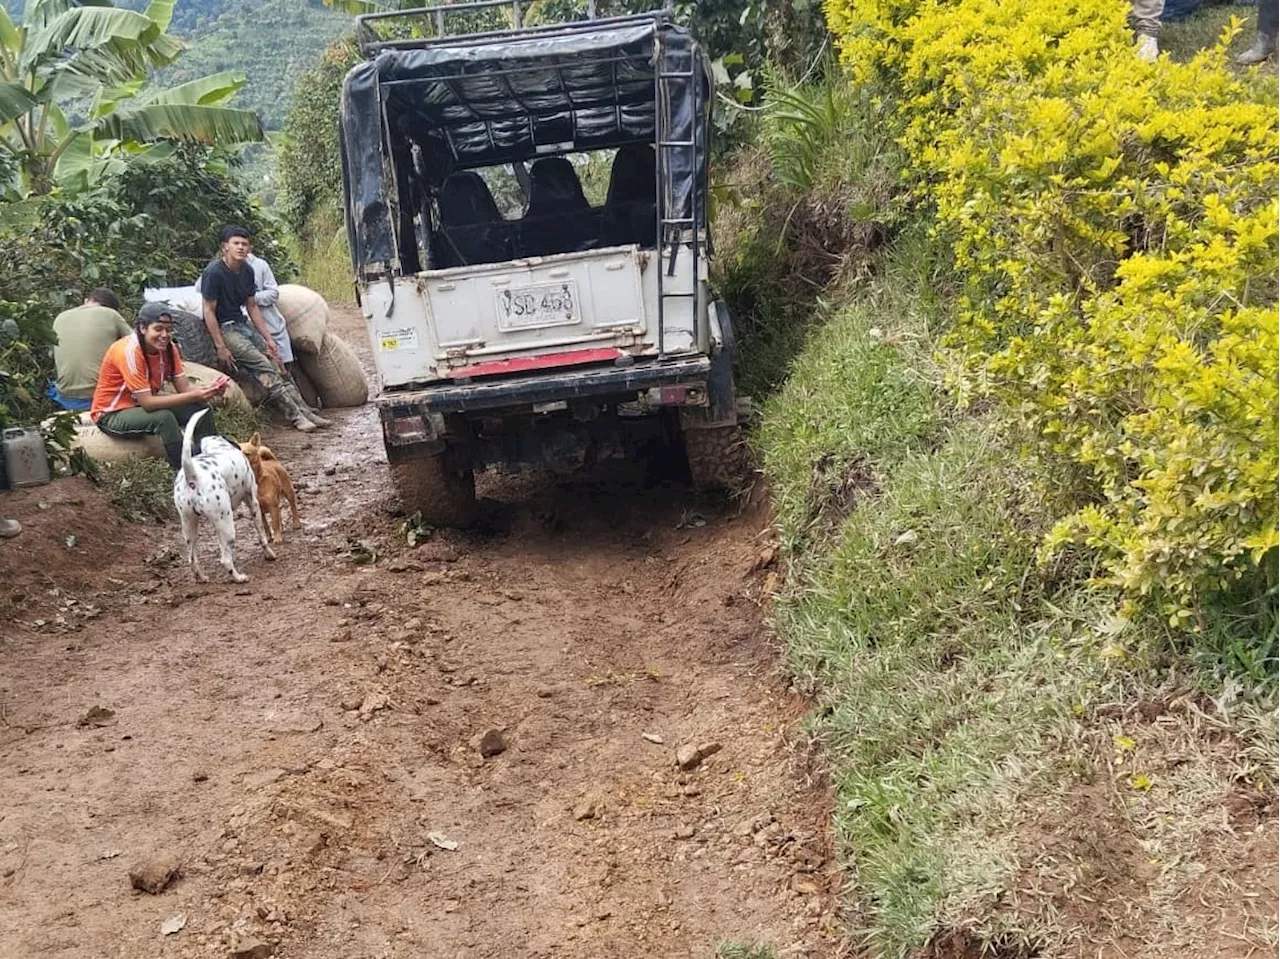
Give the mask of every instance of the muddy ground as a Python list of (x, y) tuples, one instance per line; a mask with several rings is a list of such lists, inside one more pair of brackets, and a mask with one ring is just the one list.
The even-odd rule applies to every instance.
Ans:
[[(677, 482), (640, 483), (634, 470), (601, 471), (566, 483), (542, 476), (481, 483), (494, 505), (486, 530), (433, 536), (411, 549), (401, 528), (371, 408), (337, 412), (338, 426), (309, 438), (273, 429), (266, 437), (302, 488), (303, 532), (289, 534), (278, 562), (267, 562), (241, 517), (238, 547), (249, 584), (197, 583), (177, 559), (177, 528), (125, 524), (86, 481), (67, 480), (0, 499), (27, 529), (0, 550), (0, 955), (78, 957), (274, 956), (355, 959), (434, 956), (711, 957), (721, 939), (770, 941), (786, 957), (836, 954), (835, 878), (827, 836), (829, 792), (813, 775), (798, 722), (803, 706), (784, 688), (760, 617), (762, 511), (697, 497)], [(180, 862), (180, 875), (158, 895), (132, 890), (129, 871), (158, 855)], [(358, 315), (344, 311), (334, 321), (369, 360)], [(693, 770), (677, 768), (677, 749), (691, 745), (707, 755)], [(219, 571), (212, 534), (201, 536), (206, 569)]]

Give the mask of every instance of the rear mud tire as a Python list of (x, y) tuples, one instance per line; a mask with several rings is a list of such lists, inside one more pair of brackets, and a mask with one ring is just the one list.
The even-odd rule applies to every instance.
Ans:
[(477, 504), (473, 469), (462, 464), (456, 453), (447, 451), (437, 454), (400, 455), (389, 461), (391, 476), (404, 509), (409, 513), (419, 512), (426, 523), (439, 527), (466, 528), (475, 522), (477, 515)]
[(750, 468), (750, 455), (744, 432), (736, 425), (696, 429), (684, 429), (683, 434), (684, 446), (692, 485), (699, 491), (722, 490), (736, 495), (747, 487)]

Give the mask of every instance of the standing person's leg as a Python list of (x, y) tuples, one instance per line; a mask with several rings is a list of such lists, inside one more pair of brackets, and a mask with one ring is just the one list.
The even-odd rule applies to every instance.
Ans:
[(1137, 38), (1137, 48), (1138, 56), (1145, 61), (1152, 62), (1157, 58), (1159, 52), (1157, 39), (1159, 31), (1160, 21), (1164, 6), (1164, 0), (1132, 0), (1131, 18)]
[(1258, 0), (1258, 14), (1257, 33), (1252, 46), (1236, 59), (1242, 65), (1250, 65), (1263, 62), (1277, 52), (1278, 19), (1280, 19), (1280, 0)]
[(316, 426), (306, 414), (304, 402), (301, 406), (294, 396), (297, 390), (287, 383), (277, 368), (259, 347), (251, 330), (239, 324), (227, 324), (222, 327), (223, 340), (232, 354), (241, 375), (251, 377), (266, 391), (268, 403), (277, 407), (294, 428), (304, 432), (312, 431)]
[(158, 435), (163, 444), (167, 460), (174, 471), (181, 470), (181, 459), (183, 431), (173, 411), (168, 409), (149, 412), (138, 407), (102, 414), (97, 421), (98, 428), (105, 434), (120, 438), (136, 438), (151, 434)]

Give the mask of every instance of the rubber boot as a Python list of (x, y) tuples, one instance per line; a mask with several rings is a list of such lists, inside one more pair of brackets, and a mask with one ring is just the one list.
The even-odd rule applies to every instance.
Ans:
[(1265, 34), (1259, 31), (1252, 46), (1236, 58), (1237, 64), (1246, 66), (1262, 63), (1277, 52), (1277, 36), (1273, 34)]
[(317, 427), (326, 427), (332, 425), (332, 421), (321, 416), (306, 403), (300, 392), (294, 384), (288, 381), (284, 387), (291, 400), (304, 417)]
[(301, 432), (312, 432), (317, 428), (303, 412), (304, 404), (302, 408), (295, 402), (287, 388), (273, 397), (273, 403), (293, 428)]

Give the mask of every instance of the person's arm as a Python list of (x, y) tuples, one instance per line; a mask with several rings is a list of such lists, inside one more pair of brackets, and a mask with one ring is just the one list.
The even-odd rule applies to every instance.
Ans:
[(171, 347), (174, 364), (172, 379), (176, 392), (172, 394), (153, 392), (147, 373), (141, 371), (125, 370), (124, 375), (125, 384), (138, 406), (149, 412), (170, 409), (191, 403), (193, 400), (207, 402), (219, 393), (211, 387), (196, 388), (187, 379), (180, 352), (176, 347)]
[(264, 259), (257, 258), (254, 265), (256, 279), (258, 288), (254, 298), (259, 307), (275, 306), (279, 300), (279, 290), (278, 285), (270, 266)]
[(117, 338), (130, 335), (133, 331), (129, 324), (117, 312), (115, 319), (116, 334)]
[(279, 368), (283, 370), (283, 365), (277, 348), (275, 344), (273, 335), (265, 323), (255, 297), (251, 296), (246, 299), (244, 306), (252, 323), (264, 340), (265, 346), (265, 355)]
[(234, 358), (224, 341), (216, 313), (217, 301), (216, 296), (213, 300), (206, 297), (203, 301), (203, 310), (205, 325), (214, 343), (218, 360), (229, 372), (234, 372), (237, 368)]
[(208, 402), (217, 395), (217, 391), (209, 387), (194, 388), (185, 377), (180, 377), (189, 388), (172, 394), (156, 394), (148, 390), (132, 394), (139, 407), (149, 412), (174, 408), (191, 403), (194, 398), (204, 402)]

